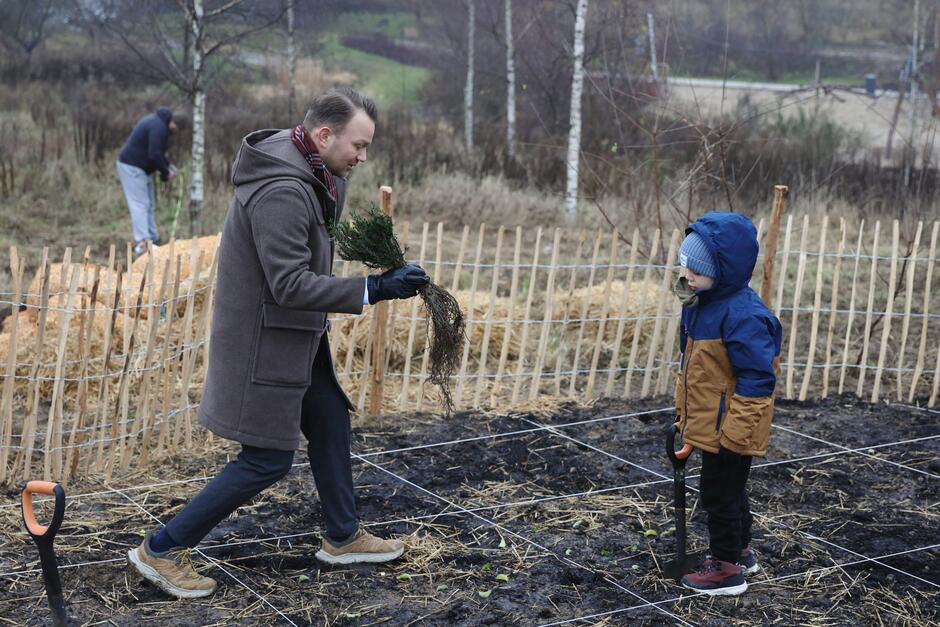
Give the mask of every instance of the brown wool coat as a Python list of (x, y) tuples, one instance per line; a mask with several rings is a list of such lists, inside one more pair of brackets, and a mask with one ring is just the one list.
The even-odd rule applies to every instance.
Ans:
[[(359, 313), (363, 310), (364, 279), (332, 277), (334, 251), (320, 204), (327, 194), (291, 141), (289, 130), (261, 130), (244, 137), (233, 167), (234, 193), (220, 240), (218, 275), (209, 351), (208, 374), (197, 416), (207, 429), (225, 438), (258, 447), (293, 451), (300, 442), (301, 401), (311, 380), (311, 367), (321, 342), (327, 342), (328, 312)], [(337, 220), (345, 201), (346, 179), (337, 178)]]

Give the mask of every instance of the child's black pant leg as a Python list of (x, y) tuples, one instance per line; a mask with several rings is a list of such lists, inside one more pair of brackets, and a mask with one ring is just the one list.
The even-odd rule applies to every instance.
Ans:
[(726, 453), (716, 454), (703, 451), (700, 490), (702, 504), (707, 513), (711, 555), (717, 559), (734, 563), (738, 561), (743, 546), (742, 541), (749, 540), (751, 519), (745, 487), (751, 464), (751, 457)]
[[(750, 509), (748, 494), (746, 489), (742, 492), (741, 505), (741, 545), (742, 549), (749, 546), (751, 541), (751, 530), (753, 519)], [(749, 473), (751, 457), (748, 457), (747, 467)]]

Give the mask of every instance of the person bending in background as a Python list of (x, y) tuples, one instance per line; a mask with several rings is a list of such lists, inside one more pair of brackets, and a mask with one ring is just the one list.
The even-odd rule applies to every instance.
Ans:
[(174, 120), (173, 112), (168, 107), (161, 107), (155, 112), (141, 118), (130, 133), (118, 157), (117, 170), (127, 202), (131, 219), (136, 254), (145, 253), (148, 241), (156, 245), (160, 243), (155, 220), (155, 200), (152, 173), (159, 170), (162, 182), (172, 180), (177, 174), (177, 169), (168, 160), (165, 153), (169, 136), (179, 131), (180, 119)]
[(759, 253), (754, 224), (742, 214), (710, 212), (689, 226), (678, 254), (683, 271), (675, 290), (683, 305), (680, 330), (681, 366), (676, 389), (676, 405), (683, 441), (702, 451), (700, 497), (708, 519), (710, 554), (698, 571), (682, 577), (683, 586), (710, 595), (739, 595), (748, 588), (744, 575), (760, 571), (756, 556), (749, 546), (752, 520), (746, 488), (752, 457), (766, 455), (774, 406), (774, 394), (782, 335), (781, 323), (748, 285)]

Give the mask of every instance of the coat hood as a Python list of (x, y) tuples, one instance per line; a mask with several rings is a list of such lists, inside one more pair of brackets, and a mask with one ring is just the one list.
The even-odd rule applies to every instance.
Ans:
[(173, 115), (172, 110), (166, 107), (160, 107), (156, 112), (157, 117), (161, 119), (164, 123), (168, 125), (172, 121)]
[(232, 182), (236, 187), (236, 193), (244, 203), (258, 190), (273, 179), (293, 178), (315, 187), (326, 189), (315, 176), (302, 156), (290, 140), (290, 129), (285, 130), (267, 129), (254, 132), (243, 138), (233, 166)]
[(708, 299), (733, 293), (747, 287), (752, 276), (759, 250), (756, 229), (750, 219), (738, 213), (722, 212), (711, 212), (700, 218), (686, 229), (686, 234), (694, 231), (703, 238), (718, 266), (718, 274), (712, 287), (698, 292), (700, 297)]

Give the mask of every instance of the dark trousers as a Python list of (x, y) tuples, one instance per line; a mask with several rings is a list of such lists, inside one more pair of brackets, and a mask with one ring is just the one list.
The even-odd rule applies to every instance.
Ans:
[(745, 488), (751, 465), (752, 457), (737, 455), (726, 451), (716, 455), (702, 450), (702, 465), (700, 479), (700, 496), (703, 507), (706, 511), (710, 542), (710, 552), (713, 557), (720, 560), (735, 563), (740, 559), (741, 550), (749, 544), (752, 521), (747, 492)]
[[(333, 377), (325, 335), (314, 361), (311, 384), (303, 397), (301, 429), (308, 442), (308, 456), (326, 521), (326, 535), (333, 540), (345, 540), (358, 529), (359, 522), (354, 497), (350, 452), (351, 440), (350, 416), (342, 394)], [(243, 504), (285, 476), (291, 469), (294, 452), (243, 445), (236, 459), (228, 463), (166, 526), (166, 532), (179, 545), (194, 547), (217, 525)]]

